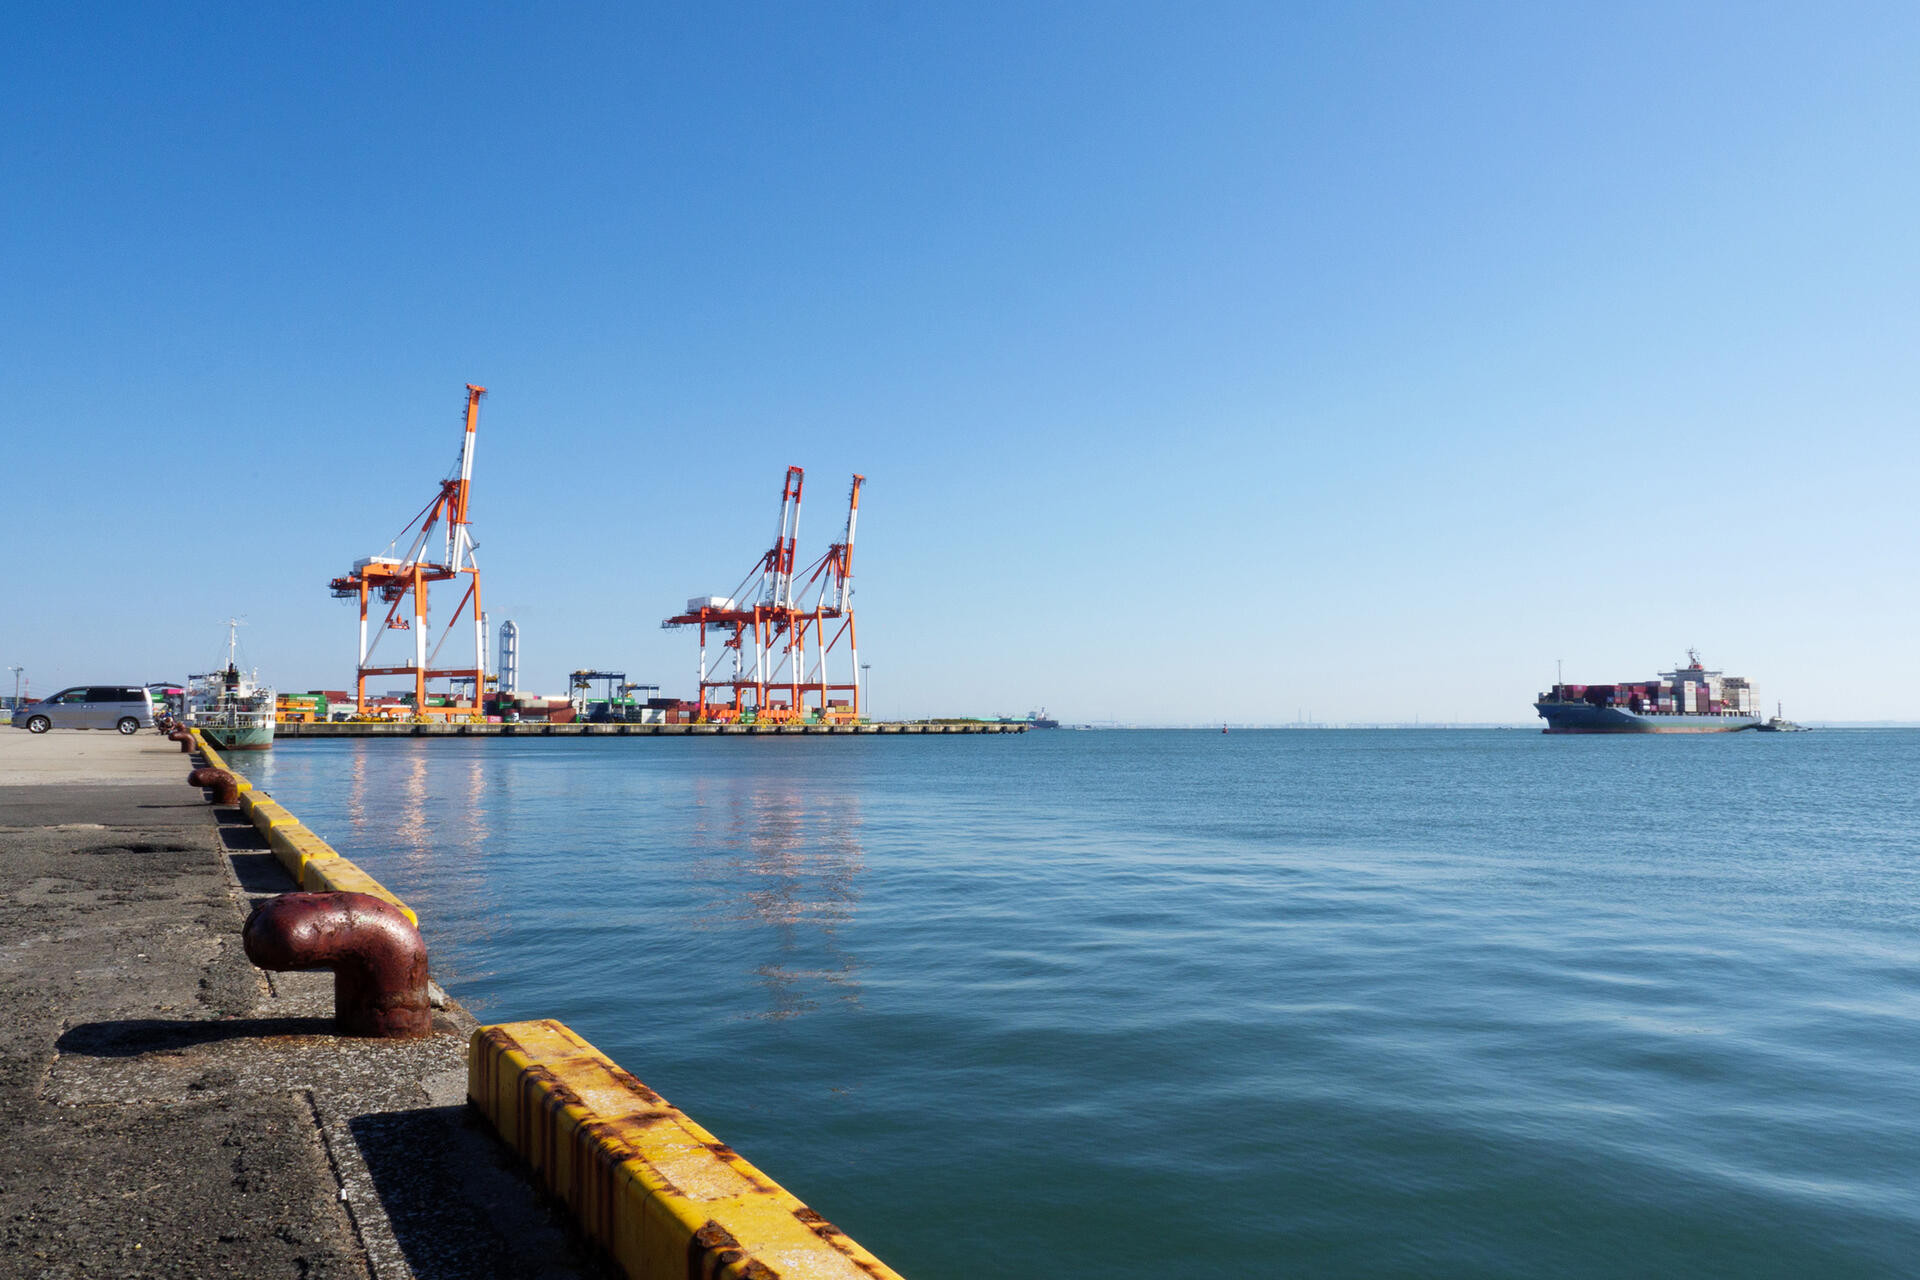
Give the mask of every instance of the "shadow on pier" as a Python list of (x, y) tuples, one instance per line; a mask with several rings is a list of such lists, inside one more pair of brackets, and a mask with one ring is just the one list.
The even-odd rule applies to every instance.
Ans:
[(59, 1037), (55, 1044), (60, 1054), (98, 1058), (129, 1058), (156, 1052), (176, 1052), (204, 1045), (240, 1040), (262, 1040), (335, 1035), (332, 1017), (279, 1017), (271, 1018), (203, 1019), (133, 1019), (84, 1023), (72, 1027)]

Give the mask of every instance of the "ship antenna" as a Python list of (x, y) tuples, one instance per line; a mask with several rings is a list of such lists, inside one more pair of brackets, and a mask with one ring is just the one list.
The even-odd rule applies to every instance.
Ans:
[(243, 620), (231, 616), (228, 620), (229, 632), (229, 670), (237, 669), (236, 664), (237, 640), (237, 626), (245, 625)]

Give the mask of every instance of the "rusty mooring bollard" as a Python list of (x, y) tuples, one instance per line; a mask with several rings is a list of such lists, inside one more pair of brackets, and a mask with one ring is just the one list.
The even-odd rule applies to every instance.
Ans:
[(221, 805), (233, 805), (238, 803), (238, 779), (227, 770), (204, 766), (191, 770), (186, 781), (191, 786), (213, 790), (213, 803)]
[(335, 975), (335, 1015), (337, 1031), (349, 1035), (389, 1038), (421, 1037), (431, 1033), (427, 952), (417, 929), (397, 907), (364, 893), (294, 893), (281, 894), (258, 905), (245, 923), (243, 938), (246, 955), (257, 967), (277, 971), (331, 969)]
[(191, 732), (184, 728), (176, 728), (167, 734), (168, 740), (180, 743), (181, 753), (190, 753), (194, 746)]

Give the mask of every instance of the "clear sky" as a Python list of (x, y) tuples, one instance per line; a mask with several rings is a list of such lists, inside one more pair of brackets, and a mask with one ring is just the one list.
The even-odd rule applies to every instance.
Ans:
[(284, 690), (350, 683), (356, 622), (325, 584), (388, 541), (431, 496), (457, 450), (464, 382), (485, 383), (473, 507), (490, 614), (521, 625), (525, 687), (561, 693), (568, 669), (601, 665), (690, 694), (694, 640), (657, 626), (691, 594), (729, 591), (771, 541), (783, 468), (808, 468), (803, 559), (838, 535), (849, 473), (865, 472), (855, 597), (880, 715), (1052, 712), (1074, 721), (1523, 720), (1562, 658), (1570, 680), (1641, 679), (1699, 649), (1800, 719), (1920, 718), (1916, 405), (1920, 405), (1920, 8), (1913, 5), (923, 4), (868, 2), (694, 6), (14, 5), (0, 50), (0, 601), (0, 665), (24, 664), (36, 692), (90, 680), (175, 678), (213, 663), (234, 612), (250, 659)]

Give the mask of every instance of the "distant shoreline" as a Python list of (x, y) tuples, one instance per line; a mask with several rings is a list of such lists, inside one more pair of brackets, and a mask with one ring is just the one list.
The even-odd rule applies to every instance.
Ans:
[[(1379, 722), (1251, 723), (1221, 722), (1166, 724), (1094, 722), (1090, 723), (1062, 723), (1062, 729), (1081, 731), (1135, 731), (1146, 730), (1219, 732), (1223, 727), (1231, 731), (1416, 731), (1435, 730), (1458, 731), (1527, 731), (1542, 728), (1538, 720), (1531, 722)], [(1803, 722), (1810, 729), (1837, 730), (1920, 729), (1920, 721), (1832, 721), (1810, 720)]]

